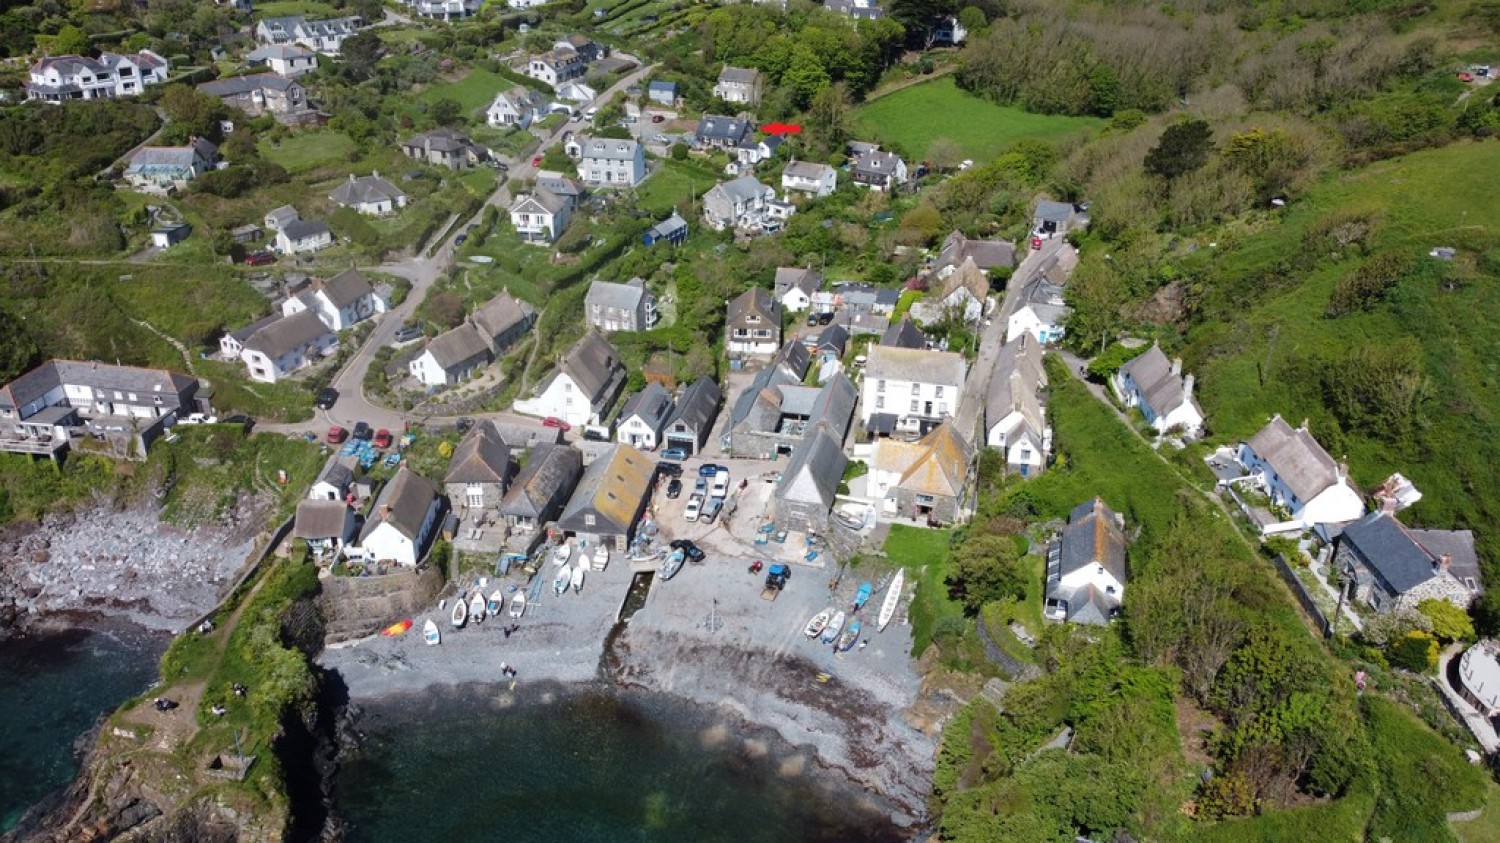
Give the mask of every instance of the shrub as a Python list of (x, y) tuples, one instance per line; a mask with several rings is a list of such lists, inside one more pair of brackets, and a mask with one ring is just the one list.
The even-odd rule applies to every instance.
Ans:
[(1438, 640), (1430, 633), (1419, 630), (1413, 630), (1396, 639), (1388, 649), (1387, 656), (1392, 666), (1420, 673), (1428, 673), (1436, 667), (1438, 655)]

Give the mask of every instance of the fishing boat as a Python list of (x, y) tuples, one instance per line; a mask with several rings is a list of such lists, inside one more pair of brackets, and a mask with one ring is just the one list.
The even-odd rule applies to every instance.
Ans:
[(572, 550), (571, 545), (565, 543), (560, 545), (553, 551), (552, 559), (554, 566), (562, 566), (568, 564)]
[(904, 582), (904, 569), (899, 569), (889, 586), (878, 616), (878, 630), (883, 631), (893, 617), (900, 600)]
[(660, 569), (660, 576), (663, 581), (670, 580), (682, 569), (685, 559), (685, 552), (679, 549), (672, 552), (663, 562)]
[(821, 611), (809, 620), (804, 630), (805, 635), (810, 638), (816, 638), (825, 630), (834, 610), (830, 607)]
[(466, 624), (468, 617), (468, 606), (461, 596), (455, 599), (451, 615), (451, 619), (452, 625), (456, 628), (461, 628)]
[(565, 563), (558, 571), (554, 580), (554, 592), (558, 595), (564, 594), (567, 590), (571, 582), (573, 567)]
[(872, 594), (873, 588), (869, 582), (863, 582), (859, 587), (853, 602), (852, 612), (857, 613), (869, 600)]
[(471, 622), (480, 623), (486, 618), (486, 602), (482, 593), (476, 591), (469, 604), (469, 618)]
[(825, 629), (820, 640), (825, 644), (831, 644), (836, 641), (844, 625), (846, 614), (842, 611), (835, 613)]
[(835, 645), (835, 649), (840, 652), (845, 652), (853, 648), (859, 639), (862, 627), (861, 622), (857, 619), (850, 621), (848, 629), (846, 629)]
[(412, 627), (413, 623), (410, 619), (403, 620), (393, 624), (382, 630), (381, 635), (387, 637), (395, 637), (403, 634)]
[(491, 617), (498, 617), (504, 609), (505, 603), (504, 596), (498, 588), (491, 593), (487, 603), (487, 614)]
[(584, 583), (586, 571), (586, 566), (581, 559), (580, 563), (573, 568), (573, 572), (571, 578), (571, 585), (575, 593), (581, 593)]
[(527, 600), (525, 593), (518, 590), (511, 599), (509, 613), (511, 618), (521, 618), (524, 614), (526, 608)]
[(441, 643), (441, 635), (437, 624), (433, 620), (429, 619), (424, 622), (423, 631), (424, 639), (429, 646), (434, 646)]
[(609, 553), (608, 549), (605, 545), (601, 544), (596, 547), (593, 559), (593, 570), (598, 571), (602, 571), (606, 569), (609, 561)]

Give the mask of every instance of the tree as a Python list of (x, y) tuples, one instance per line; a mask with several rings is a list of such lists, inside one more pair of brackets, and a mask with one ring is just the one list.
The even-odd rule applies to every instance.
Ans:
[(958, 143), (947, 137), (938, 137), (933, 140), (929, 146), (927, 154), (928, 161), (941, 173), (958, 167), (964, 160), (962, 147)]
[(627, 140), (633, 138), (630, 132), (625, 126), (615, 125), (608, 125), (594, 134), (594, 137), (606, 139), (618, 139)]
[(901, 219), (901, 227), (918, 233), (926, 242), (930, 242), (942, 234), (944, 222), (941, 214), (929, 204), (923, 203), (904, 214)]
[(1024, 598), (1026, 577), (1019, 566), (1019, 553), (1014, 539), (1011, 535), (989, 532), (973, 532), (953, 553), (953, 568), (946, 581), (950, 596), (962, 602), (967, 612), (975, 615), (987, 603), (1011, 597)]
[(463, 112), (461, 104), (452, 98), (444, 97), (438, 99), (431, 103), (428, 109), (428, 114), (438, 126), (451, 126), (460, 122)]
[(792, 52), (791, 59), (786, 71), (781, 78), (782, 85), (788, 88), (794, 93), (797, 107), (806, 107), (818, 93), (829, 86), (831, 82), (830, 77), (819, 57), (808, 46), (799, 44)]
[(1438, 641), (1431, 633), (1420, 631), (1412, 631), (1395, 640), (1388, 649), (1387, 657), (1392, 666), (1409, 670), (1418, 673), (1427, 673), (1436, 667), (1438, 654)]
[(220, 138), (220, 121), (227, 116), (227, 109), (219, 98), (199, 91), (190, 85), (174, 84), (166, 87), (161, 100), (161, 107), (171, 121), (178, 132), (213, 139)]
[(0, 311), (0, 381), (8, 382), (31, 368), (39, 355), (39, 348), (25, 328), (25, 323), (14, 314), (8, 311)]
[(571, 159), (567, 155), (561, 144), (555, 144), (547, 150), (542, 160), (541, 169), (563, 172), (567, 172), (573, 168)]
[(444, 290), (434, 294), (427, 300), (426, 307), (430, 319), (440, 327), (446, 330), (456, 327), (463, 322), (465, 314), (462, 300), (455, 292)]
[(980, 35), (989, 22), (984, 10), (972, 5), (964, 8), (959, 12), (958, 21), (971, 35)]
[(958, 9), (958, 0), (892, 0), (889, 7), (889, 17), (904, 26), (908, 33), (927, 33), (926, 40), (929, 47), (931, 40), (931, 33), (934, 24), (941, 16), (954, 14)]
[(808, 124), (805, 128), (807, 139), (827, 154), (841, 150), (849, 136), (853, 106), (848, 90), (843, 84), (836, 84), (819, 90), (812, 100), (807, 112)]
[(1355, 312), (1371, 310), (1384, 301), (1404, 276), (1412, 271), (1413, 260), (1403, 252), (1389, 251), (1375, 255), (1361, 263), (1358, 267), (1339, 280), (1330, 298), (1327, 314), (1335, 317)]
[(37, 35), (35, 39), (39, 48), (53, 56), (68, 55), (88, 55), (91, 50), (91, 43), (86, 33), (76, 25), (68, 24), (60, 28), (56, 35)]
[(1473, 623), (1467, 612), (1446, 600), (1429, 598), (1418, 603), (1417, 611), (1431, 620), (1431, 632), (1441, 641), (1448, 642), (1473, 639), (1475, 632)]
[(345, 73), (357, 81), (368, 79), (374, 74), (377, 63), (383, 51), (383, 45), (374, 30), (366, 29), (347, 38), (342, 42), (339, 53)]
[(1207, 162), (1209, 154), (1213, 147), (1211, 127), (1205, 120), (1191, 119), (1173, 124), (1166, 129), (1158, 143), (1146, 156), (1145, 167), (1147, 171), (1164, 179), (1171, 180), (1200, 168)]

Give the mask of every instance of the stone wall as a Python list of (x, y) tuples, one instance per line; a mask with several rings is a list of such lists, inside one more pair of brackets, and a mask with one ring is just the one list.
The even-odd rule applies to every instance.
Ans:
[(440, 572), (431, 566), (423, 569), (402, 570), (387, 575), (368, 577), (327, 576), (323, 579), (319, 605), (326, 622), (325, 643), (330, 644), (367, 636), (395, 622), (431, 608), (444, 583)]

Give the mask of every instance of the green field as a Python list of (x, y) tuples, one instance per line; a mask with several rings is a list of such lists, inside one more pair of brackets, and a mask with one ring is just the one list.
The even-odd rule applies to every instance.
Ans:
[(907, 88), (864, 104), (857, 109), (855, 122), (863, 137), (875, 138), (883, 143), (896, 146), (909, 157), (925, 157), (932, 142), (945, 137), (959, 145), (966, 157), (982, 162), (994, 156), (1013, 142), (1028, 138), (1051, 139), (1104, 125), (1101, 119), (1033, 114), (1016, 108), (1001, 106), (959, 89), (951, 76)]
[(664, 160), (661, 164), (660, 170), (653, 173), (636, 188), (637, 207), (663, 217), (678, 205), (711, 189), (719, 178), (713, 170), (700, 166), (691, 161)]
[(498, 92), (511, 89), (518, 83), (485, 69), (475, 68), (461, 79), (453, 82), (434, 85), (423, 92), (419, 97), (422, 102), (430, 103), (442, 98), (449, 98), (458, 102), (466, 113), (471, 113), (490, 104)]
[(263, 140), (258, 143), (260, 154), (266, 159), (280, 165), (290, 173), (304, 173), (344, 159), (355, 146), (345, 134), (329, 130), (316, 130), (296, 133), (276, 144)]

